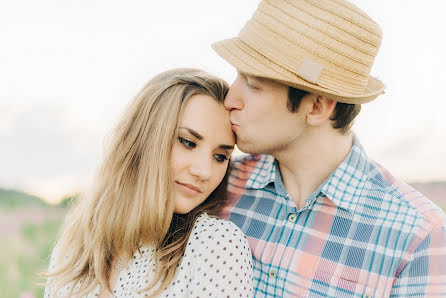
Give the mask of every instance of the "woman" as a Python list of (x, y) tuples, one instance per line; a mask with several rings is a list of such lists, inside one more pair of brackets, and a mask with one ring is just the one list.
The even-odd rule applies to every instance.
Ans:
[(218, 190), (225, 187), (223, 182), (235, 141), (229, 118), (229, 112), (222, 106), (228, 87), (225, 82), (202, 71), (193, 69), (175, 69), (161, 74), (150, 80), (131, 104), (114, 132), (110, 148), (99, 172), (92, 195), (79, 199), (67, 218), (62, 234), (52, 254), (45, 293), (45, 297), (80, 296), (120, 297), (125, 296), (192, 296), (196, 297), (215, 296), (251, 297), (251, 255), (248, 244), (241, 231), (232, 223), (211, 217), (217, 213), (222, 200)]

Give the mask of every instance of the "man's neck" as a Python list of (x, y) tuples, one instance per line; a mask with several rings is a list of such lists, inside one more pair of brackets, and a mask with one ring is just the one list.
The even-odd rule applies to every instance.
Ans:
[(298, 208), (300, 209), (305, 205), (305, 201), (329, 176), (342, 162), (351, 150), (353, 139), (352, 134), (342, 135), (332, 130), (320, 131), (313, 131), (279, 152), (273, 154), (278, 161), (284, 186)]

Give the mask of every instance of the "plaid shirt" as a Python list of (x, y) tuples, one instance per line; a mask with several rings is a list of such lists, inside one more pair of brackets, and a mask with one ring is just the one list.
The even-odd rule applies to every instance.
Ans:
[(387, 171), (367, 157), (356, 137), (351, 151), (347, 157), (312, 195), (306, 199), (305, 205), (300, 211), (284, 189), (277, 162), (272, 156), (254, 155), (243, 156), (233, 162), (229, 179), (228, 202), (220, 215), (232, 221), (244, 231), (252, 249), (254, 270), (254, 292), (256, 297), (404, 297), (415, 296), (446, 297), (446, 217), (441, 209), (409, 186), (391, 176)]

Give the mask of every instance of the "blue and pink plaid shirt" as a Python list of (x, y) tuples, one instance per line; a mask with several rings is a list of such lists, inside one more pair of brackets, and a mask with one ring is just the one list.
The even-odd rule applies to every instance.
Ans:
[(252, 249), (254, 270), (254, 288), (256, 297), (406, 297), (414, 296), (446, 297), (446, 217), (441, 209), (409, 186), (391, 176), (387, 171), (367, 157), (356, 137), (352, 149), (347, 157), (315, 192), (307, 199), (304, 207), (300, 211), (284, 189), (277, 162), (272, 156), (254, 155), (243, 156), (233, 161), (229, 179), (228, 204), (223, 208), (222, 217), (231, 220), (244, 231)]

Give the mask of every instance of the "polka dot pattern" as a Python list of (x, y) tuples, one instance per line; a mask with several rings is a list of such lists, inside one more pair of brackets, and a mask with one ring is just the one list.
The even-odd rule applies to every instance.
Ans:
[[(173, 281), (163, 292), (159, 297), (252, 297), (252, 257), (248, 243), (243, 233), (231, 222), (210, 217), (206, 214), (202, 214), (196, 221), (192, 231), (183, 257), (178, 267)], [(138, 294), (136, 292), (148, 286), (154, 275), (155, 268), (154, 249), (149, 247), (141, 247), (141, 255), (137, 252), (129, 262), (128, 267), (121, 271), (113, 291), (114, 297), (139, 297), (151, 294), (149, 292)], [(51, 286), (45, 288), (45, 298), (52, 297), (53, 293)], [(88, 297), (98, 297), (100, 290), (99, 285)], [(67, 295), (68, 286), (58, 292), (59, 296)]]

